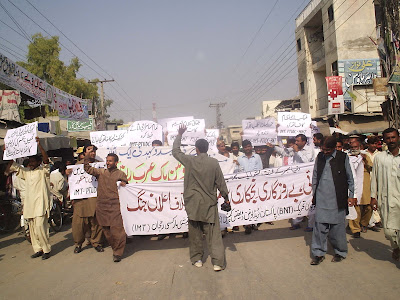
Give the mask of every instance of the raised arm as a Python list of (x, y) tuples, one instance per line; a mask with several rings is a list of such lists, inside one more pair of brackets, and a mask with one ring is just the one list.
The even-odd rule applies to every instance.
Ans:
[(86, 156), (85, 154), (84, 161), (84, 168), (85, 172), (93, 176), (99, 177), (100, 173), (99, 169), (93, 167), (89, 165), (90, 161), (90, 153), (92, 153), (94, 151), (92, 146), (89, 146), (87, 149)]
[(186, 126), (182, 125), (179, 128), (177, 137), (176, 138), (173, 144), (172, 154), (175, 159), (176, 159), (184, 165), (188, 162), (187, 155), (186, 155), (182, 152), (180, 148), (181, 146), (181, 141), (183, 133), (186, 131)]
[(42, 155), (43, 163), (45, 164), (49, 164), (49, 160), (47, 152), (45, 151), (40, 142), (40, 141), (39, 137), (36, 137), (37, 144), (40, 151)]

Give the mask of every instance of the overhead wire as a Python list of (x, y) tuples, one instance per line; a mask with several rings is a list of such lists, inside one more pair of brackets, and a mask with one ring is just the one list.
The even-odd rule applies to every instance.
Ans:
[[(292, 58), (296, 55), (295, 51), (291, 56), (280, 65), (279, 64), (282, 60), (282, 59), (278, 62), (276, 59), (273, 64), (258, 78), (257, 82), (253, 84), (248, 93), (235, 101), (236, 106), (231, 110), (230, 116), (229, 120), (233, 116), (234, 116), (236, 111), (242, 110), (241, 106), (243, 105), (244, 100), (255, 94), (259, 89), (261, 89), (264, 84), (268, 83), (267, 81), (274, 75), (278, 75), (273, 72), (278, 66), (281, 67), (284, 65)], [(305, 56), (303, 59), (300, 56), (296, 61), (303, 61), (307, 58)], [(293, 41), (292, 49), (296, 47), (296, 43), (297, 42)], [(324, 46), (320, 46), (322, 47), (318, 48), (313, 52), (311, 54), (321, 49)], [(345, 0), (338, 8), (346, 2)], [(304, 51), (301, 55), (305, 55)], [(338, 19), (345, 13), (343, 13), (340, 17), (336, 19)], [(353, 2), (352, 6), (356, 2)], [(295, 68), (297, 65), (295, 63)], [(327, 21), (326, 20), (322, 25)], [(284, 51), (283, 53), (289, 48)], [(259, 79), (262, 78), (262, 80)]]
[[(60, 29), (52, 22), (36, 7), (28, 0), (25, 1), (30, 4), (40, 15), (44, 18), (55, 28), (70, 42), (81, 52), (91, 61), (101, 70), (107, 75), (115, 80), (115, 82), (118, 86), (135, 105), (139, 107), (135, 100), (131, 98), (131, 97), (115, 79), (112, 75), (111, 75), (103, 68), (98, 64), (84, 51), (74, 42)], [(123, 99), (129, 104), (133, 104), (126, 100), (124, 96), (117, 91), (122, 98)], [(111, 81), (110, 86), (115, 89), (112, 85)], [(11, 3), (13, 3), (9, 0), (7, 0)]]
[[(284, 76), (279, 79), (274, 83), (267, 87), (257, 95), (258, 98), (260, 94), (264, 94), (279, 83), (293, 70), (297, 67), (297, 65), (293, 65), (295, 66), (289, 70)], [(356, 13), (370, 0), (366, 0), (363, 4), (350, 15), (345, 21), (335, 28), (335, 30), (329, 35), (326, 38), (330, 37), (333, 34), (343, 25)], [(313, 51), (311, 54), (316, 52), (317, 51), (323, 47), (320, 47)], [(335, 20), (337, 20), (342, 16), (343, 16), (344, 12), (340, 17)], [(256, 101), (254, 100), (254, 98), (252, 102)], [(355, 2), (351, 5), (352, 6)], [(255, 98), (256, 100), (258, 99), (256, 98)]]
[[(9, 0), (8, 0), (11, 4), (23, 14), (36, 25), (48, 35), (51, 36), (53, 35), (51, 34), (30, 17), (17, 6)], [(31, 39), (27, 37), (28, 35), (18, 23), (18, 22), (15, 21), (17, 27), (21, 29), (24, 33), (25, 32), (26, 36), (23, 35), (22, 35), (13, 28), (7, 24), (0, 20), (0, 21), (15, 32), (17, 33), (26, 39), (30, 42), (32, 42), (32, 40)], [(102, 75), (91, 67), (84, 61), (81, 58), (80, 60), (84, 65), (88, 67), (97, 74), (101, 77), (102, 77)], [(60, 45), (64, 47), (67, 50), (73, 55), (76, 57), (79, 57), (63, 44), (60, 41)], [(5, 8), (6, 7), (2, 6), (3, 8), (13, 21), (14, 20), (15, 20), (11, 15)], [(82, 76), (78, 71), (79, 76), (80, 75), (88, 81), (89, 81), (86, 77)], [(121, 112), (123, 113), (124, 111), (121, 105)], [(117, 103), (115, 100), (113, 104)], [(126, 101), (126, 99), (122, 98)]]

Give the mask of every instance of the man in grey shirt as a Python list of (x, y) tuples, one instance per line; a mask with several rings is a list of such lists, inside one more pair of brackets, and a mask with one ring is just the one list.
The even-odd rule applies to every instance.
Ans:
[(354, 197), (354, 180), (348, 156), (342, 152), (336, 151), (336, 137), (329, 137), (323, 143), (322, 150), (318, 155), (314, 167), (312, 184), (313, 186), (313, 202), (316, 206), (315, 221), (311, 246), (311, 250), (313, 257), (310, 265), (318, 265), (324, 260), (327, 249), (327, 242), (328, 234), (335, 253), (332, 262), (339, 262), (346, 258), (348, 250), (345, 228), (345, 219), (348, 212), (348, 207), (355, 205), (357, 200)]
[(197, 156), (186, 155), (180, 150), (182, 135), (186, 130), (186, 126), (181, 126), (178, 131), (178, 134), (173, 144), (172, 155), (185, 166), (184, 187), (184, 191), (183, 195), (184, 199), (185, 207), (188, 217), (190, 258), (193, 265), (197, 267), (202, 267), (202, 261), (204, 253), (203, 244), (203, 233), (205, 234), (211, 258), (211, 261), (214, 266), (214, 271), (220, 271), (224, 269), (226, 264), (225, 259), (225, 253), (220, 228), (218, 208), (217, 188), (227, 204), (229, 203), (227, 186), (221, 169), (217, 159), (207, 156), (208, 146), (208, 142), (204, 139), (197, 140), (195, 144)]

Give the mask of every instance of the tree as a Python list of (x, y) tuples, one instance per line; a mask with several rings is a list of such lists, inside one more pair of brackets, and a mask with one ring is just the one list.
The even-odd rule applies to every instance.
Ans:
[(78, 58), (74, 57), (71, 61), (69, 65), (65, 65), (63, 61), (61, 61), (59, 57), (61, 49), (59, 45), (59, 36), (54, 36), (49, 38), (43, 37), (41, 33), (37, 33), (32, 36), (32, 41), (28, 46), (27, 63), (21, 62), (16, 63), (32, 73), (44, 80), (48, 83), (72, 95), (86, 99), (97, 99), (99, 95), (96, 86), (88, 83), (82, 78), (77, 78), (77, 73), (81, 66)]

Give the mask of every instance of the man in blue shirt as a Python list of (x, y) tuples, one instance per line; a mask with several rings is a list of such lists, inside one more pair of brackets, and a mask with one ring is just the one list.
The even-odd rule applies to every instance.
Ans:
[[(253, 148), (251, 142), (248, 140), (244, 140), (242, 143), (244, 154), (238, 157), (239, 168), (239, 172), (248, 172), (255, 171), (263, 169), (262, 161), (260, 156), (257, 154), (253, 152)], [(252, 224), (254, 225), (246, 225), (245, 228), (245, 233), (247, 234), (251, 234), (252, 230), (252, 229), (257, 230), (258, 230), (258, 228), (256, 224)]]
[(254, 152), (253, 153), (253, 148), (251, 142), (248, 140), (244, 140), (242, 143), (244, 154), (238, 157), (238, 162), (240, 167), (239, 170), (241, 172), (248, 172), (255, 171), (263, 169), (262, 161), (260, 156)]

